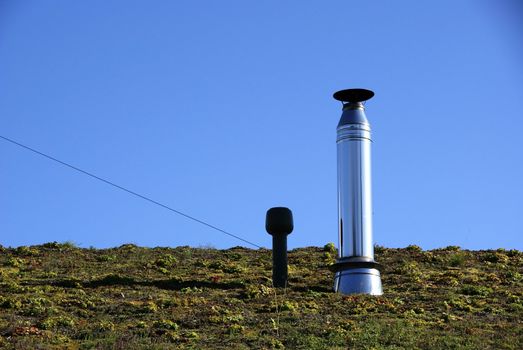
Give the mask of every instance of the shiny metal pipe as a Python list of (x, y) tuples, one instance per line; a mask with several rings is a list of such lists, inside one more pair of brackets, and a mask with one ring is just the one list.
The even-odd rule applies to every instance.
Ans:
[(339, 238), (338, 260), (334, 266), (335, 276), (334, 290), (344, 294), (365, 294), (382, 295), (382, 289), (379, 266), (374, 260), (374, 253), (372, 231), (371, 157), (371, 129), (365, 114), (365, 109), (362, 102), (370, 98), (375, 94), (371, 91), (362, 89), (350, 89), (337, 92), (334, 97), (343, 102), (348, 102), (343, 105), (343, 112), (337, 128), (337, 171), (338, 193), (338, 216)]
[(370, 127), (364, 113), (364, 106), (360, 103), (355, 104), (348, 104), (344, 106), (344, 112), (337, 129), (337, 158), (338, 180), (338, 205), (340, 257), (362, 256), (374, 259), (372, 236), (372, 209), (371, 186), (371, 140)]

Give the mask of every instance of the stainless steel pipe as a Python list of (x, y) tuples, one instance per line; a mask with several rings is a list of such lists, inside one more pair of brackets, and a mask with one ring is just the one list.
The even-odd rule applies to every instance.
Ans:
[(371, 156), (371, 129), (365, 114), (363, 102), (373, 97), (374, 93), (370, 90), (360, 89), (350, 89), (340, 91), (334, 94), (334, 98), (343, 102), (343, 112), (337, 128), (337, 163), (339, 240), (338, 259), (333, 268), (335, 272), (334, 291), (344, 294), (363, 294), (382, 295), (381, 275), (378, 269), (379, 265), (374, 260), (374, 252), (372, 232)]

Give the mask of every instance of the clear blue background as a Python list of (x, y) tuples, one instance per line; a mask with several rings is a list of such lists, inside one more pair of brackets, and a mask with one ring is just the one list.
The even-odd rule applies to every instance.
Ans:
[[(373, 88), (377, 96), (367, 103), (367, 115), (373, 127), (374, 238), (377, 244), (396, 248), (416, 243), (426, 249), (452, 245), (473, 249), (505, 247), (523, 249), (523, 112), (523, 6), (518, 0), (418, 1), (18, 1), (0, 0), (0, 134), (9, 137), (269, 248), (271, 239), (264, 229), (265, 212), (271, 206), (289, 206), (295, 215), (295, 230), (289, 237), (290, 248), (337, 242), (335, 128), (341, 112), (340, 104), (331, 97), (336, 90), (353, 87)], [(210, 245), (221, 248), (245, 244), (0, 140), (0, 243), (5, 247), (71, 240), (82, 246), (108, 247), (130, 242), (147, 246)]]

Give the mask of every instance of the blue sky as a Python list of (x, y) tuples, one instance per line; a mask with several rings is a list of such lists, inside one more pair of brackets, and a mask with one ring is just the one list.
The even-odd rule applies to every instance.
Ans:
[[(264, 230), (265, 211), (272, 206), (286, 206), (294, 210), (295, 230), (289, 237), (290, 248), (337, 242), (335, 128), (341, 113), (340, 104), (331, 98), (334, 91), (352, 87), (372, 88), (377, 96), (367, 103), (367, 115), (373, 127), (374, 240), (381, 245), (395, 248), (413, 244), (429, 249), (455, 244), (470, 249), (523, 248), (522, 200), (523, 196), (523, 75), (522, 6), (516, 0), (486, 1), (303, 1), (1, 1), (0, 6), (0, 134), (49, 154), (263, 246), (270, 247), (270, 237)], [(210, 245), (221, 248), (245, 244), (0, 140), (0, 243), (5, 247), (71, 240), (82, 246), (108, 247), (130, 242), (147, 246)]]

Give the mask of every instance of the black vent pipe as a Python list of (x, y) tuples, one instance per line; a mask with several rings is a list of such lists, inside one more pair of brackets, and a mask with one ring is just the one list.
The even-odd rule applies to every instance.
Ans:
[(287, 243), (287, 235), (293, 231), (293, 216), (291, 210), (285, 207), (273, 207), (268, 210), (266, 216), (266, 229), (268, 233), (272, 235), (273, 246), (272, 250), (273, 266), (273, 285), (277, 288), (283, 288), (287, 286), (288, 272)]

